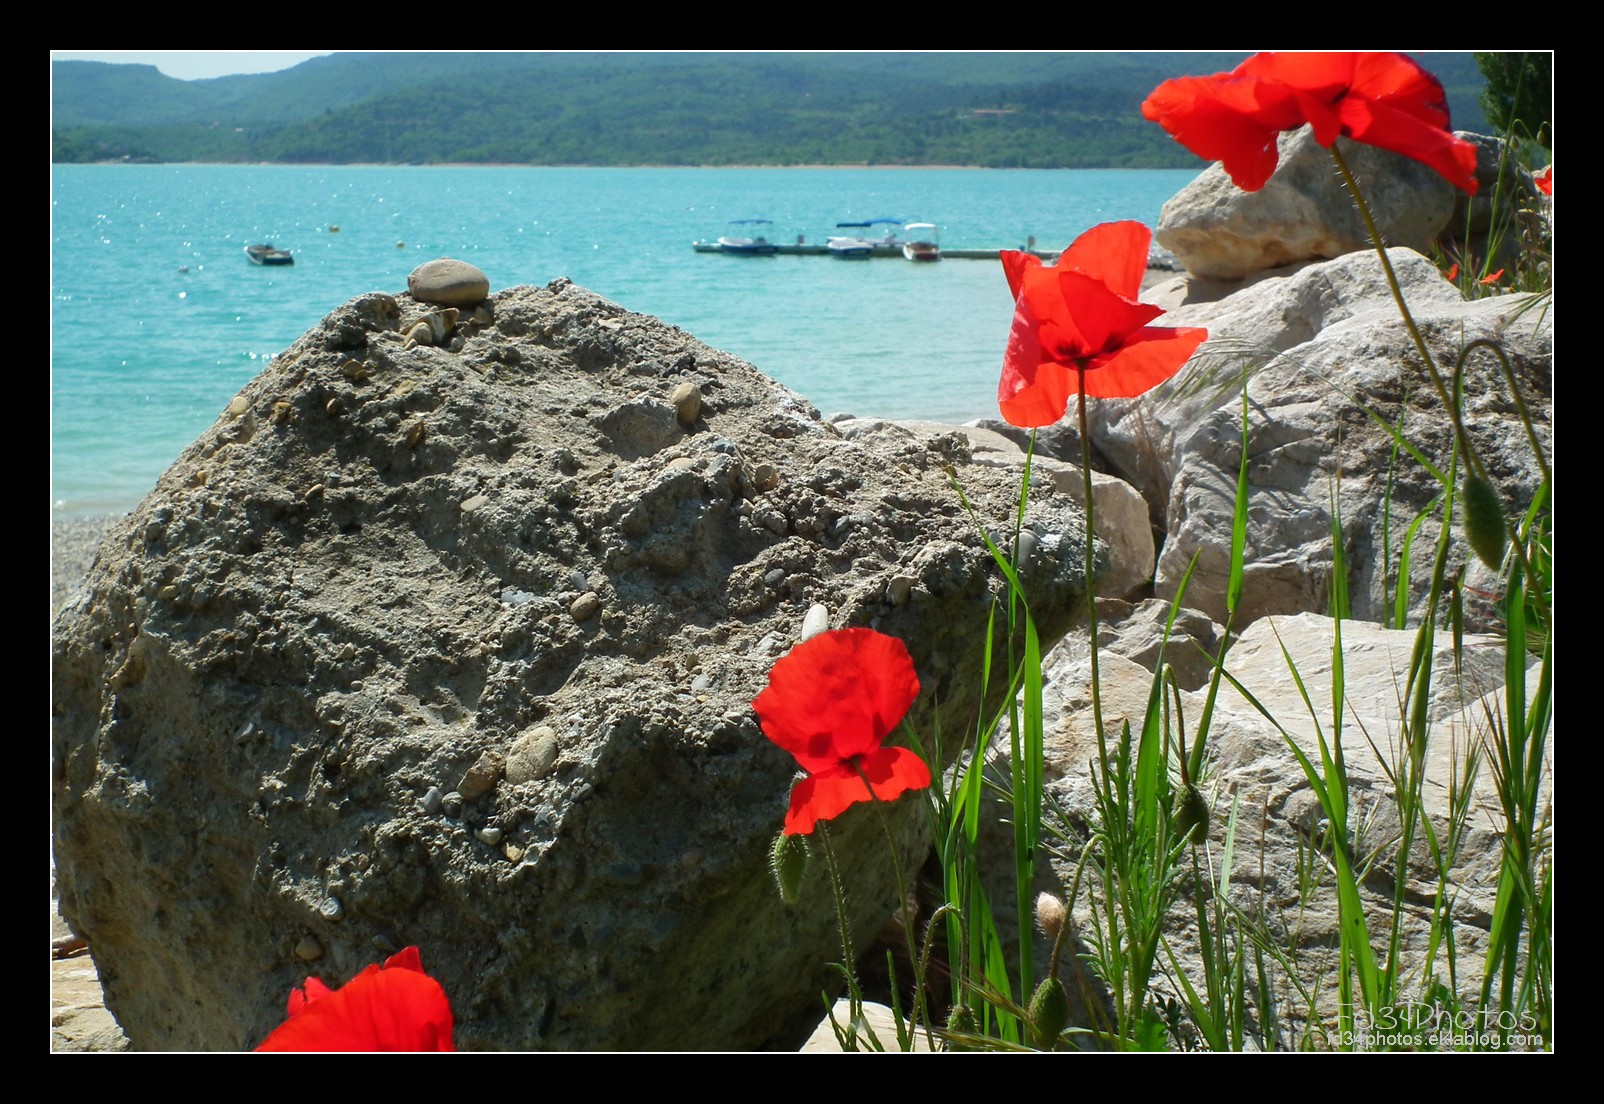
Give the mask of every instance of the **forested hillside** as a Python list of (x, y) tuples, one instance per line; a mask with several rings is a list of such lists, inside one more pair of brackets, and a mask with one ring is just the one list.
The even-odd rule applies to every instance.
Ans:
[[(1188, 167), (1197, 160), (1140, 115), (1140, 101), (1164, 78), (1228, 70), (1241, 54), (1071, 53), (971, 54), (447, 54), (341, 54), (316, 58), (283, 72), (185, 82), (166, 77), (151, 66), (53, 62), (53, 153), (56, 161), (363, 163), (495, 163), (619, 165), (850, 164), (1015, 167)], [(1483, 82), (1469, 54), (1421, 55), (1447, 87), (1457, 127), (1485, 129), (1477, 99)]]

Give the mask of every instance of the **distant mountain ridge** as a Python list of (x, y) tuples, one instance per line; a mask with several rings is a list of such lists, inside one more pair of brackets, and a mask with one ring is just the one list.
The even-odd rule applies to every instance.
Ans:
[[(346, 53), (314, 58), (285, 71), (186, 81), (166, 77), (150, 65), (52, 61), (55, 161), (184, 161), (329, 163), (730, 164), (952, 164), (1003, 167), (1188, 167), (1197, 160), (1140, 116), (1139, 103), (1164, 78), (1229, 70), (1246, 55), (1221, 53), (663, 53)], [(1486, 129), (1477, 100), (1482, 80), (1470, 54), (1443, 54), (1422, 57), (1446, 87), (1459, 128)]]

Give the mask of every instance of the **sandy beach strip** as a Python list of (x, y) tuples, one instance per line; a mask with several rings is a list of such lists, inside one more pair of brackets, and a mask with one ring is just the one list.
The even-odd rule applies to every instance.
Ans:
[(51, 599), (50, 611), (52, 620), (68, 598), (78, 590), (93, 561), (100, 543), (108, 530), (121, 517), (112, 516), (52, 519), (50, 541)]

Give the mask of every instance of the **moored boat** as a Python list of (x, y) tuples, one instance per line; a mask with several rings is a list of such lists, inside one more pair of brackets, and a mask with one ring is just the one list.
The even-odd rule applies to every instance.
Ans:
[(288, 250), (280, 249), (269, 243), (264, 243), (245, 246), (245, 252), (251, 263), (266, 266), (285, 266), (294, 264), (292, 253)]
[(902, 248), (904, 257), (910, 260), (919, 262), (938, 261), (942, 258), (939, 242), (939, 231), (935, 224), (927, 223), (908, 223), (903, 228), (904, 238)]
[(859, 221), (841, 222), (836, 224), (836, 229), (852, 231), (848, 234), (833, 236), (828, 239), (828, 248), (831, 255), (847, 258), (864, 258), (874, 256), (896, 256), (903, 246), (898, 234), (904, 223), (902, 219), (881, 217)]
[(744, 233), (727, 236), (721, 236), (717, 240), (719, 251), (738, 255), (771, 255), (777, 252), (778, 247), (768, 239), (766, 228), (773, 224), (767, 219), (738, 219), (731, 224), (740, 227)]
[[(861, 235), (838, 235), (827, 237), (827, 247), (831, 256), (846, 259), (868, 259), (873, 255), (874, 243)], [(842, 222), (836, 224), (836, 229), (866, 229), (867, 223), (862, 222)]]

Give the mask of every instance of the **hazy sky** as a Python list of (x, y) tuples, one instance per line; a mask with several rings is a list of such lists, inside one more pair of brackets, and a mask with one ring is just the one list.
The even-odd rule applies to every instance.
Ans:
[(119, 63), (154, 64), (162, 73), (175, 78), (189, 80), (248, 73), (272, 72), (289, 68), (309, 58), (327, 54), (333, 51), (88, 51), (52, 50), (51, 57), (55, 60), (88, 60)]

